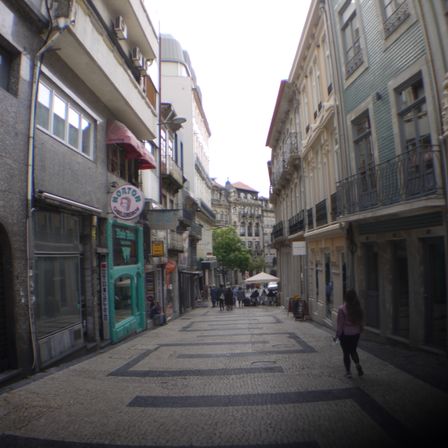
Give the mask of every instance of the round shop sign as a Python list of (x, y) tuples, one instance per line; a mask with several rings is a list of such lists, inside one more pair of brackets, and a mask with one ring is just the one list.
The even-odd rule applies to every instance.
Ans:
[(139, 216), (143, 210), (144, 204), (143, 193), (137, 188), (132, 185), (125, 185), (116, 189), (111, 196), (111, 208), (114, 215), (119, 218), (125, 220), (131, 220)]

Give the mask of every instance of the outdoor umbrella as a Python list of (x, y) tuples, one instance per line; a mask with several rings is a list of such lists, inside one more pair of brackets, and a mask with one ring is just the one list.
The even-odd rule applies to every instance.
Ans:
[(245, 280), (245, 283), (254, 284), (266, 283), (273, 282), (277, 282), (280, 280), (279, 278), (264, 272), (261, 272)]

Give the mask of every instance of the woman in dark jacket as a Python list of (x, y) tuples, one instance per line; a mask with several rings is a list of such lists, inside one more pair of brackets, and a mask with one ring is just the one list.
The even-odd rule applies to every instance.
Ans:
[(233, 308), (233, 292), (231, 288), (229, 287), (227, 287), (224, 293), (224, 300), (226, 307), (227, 310), (232, 310)]

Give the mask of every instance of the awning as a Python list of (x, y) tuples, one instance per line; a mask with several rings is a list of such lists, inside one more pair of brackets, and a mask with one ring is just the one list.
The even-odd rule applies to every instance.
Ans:
[(134, 159), (138, 160), (140, 169), (156, 169), (156, 162), (154, 158), (145, 147), (143, 143), (137, 139), (137, 137), (122, 123), (116, 120), (115, 120), (108, 123), (106, 143), (109, 144), (116, 144), (122, 146), (126, 152), (126, 159)]

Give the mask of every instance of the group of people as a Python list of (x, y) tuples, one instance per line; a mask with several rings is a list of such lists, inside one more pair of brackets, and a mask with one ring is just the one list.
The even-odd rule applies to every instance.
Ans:
[(245, 297), (245, 293), (242, 287), (235, 286), (233, 289), (229, 286), (225, 287), (222, 283), (219, 287), (213, 285), (210, 290), (210, 294), (213, 307), (219, 306), (220, 310), (225, 310), (231, 311), (235, 306), (242, 307)]

